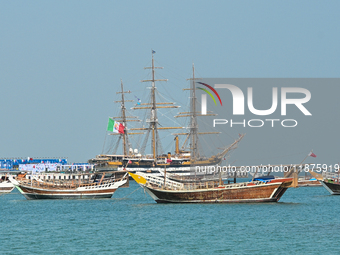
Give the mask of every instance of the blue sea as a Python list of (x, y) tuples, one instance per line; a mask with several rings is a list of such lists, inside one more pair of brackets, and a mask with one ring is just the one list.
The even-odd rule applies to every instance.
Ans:
[(339, 254), (340, 228), (340, 196), (332, 196), (322, 187), (289, 188), (279, 203), (245, 204), (157, 204), (134, 182), (130, 182), (130, 188), (122, 188), (117, 190), (112, 199), (86, 200), (26, 200), (16, 189), (9, 194), (0, 196), (0, 254), (290, 254)]

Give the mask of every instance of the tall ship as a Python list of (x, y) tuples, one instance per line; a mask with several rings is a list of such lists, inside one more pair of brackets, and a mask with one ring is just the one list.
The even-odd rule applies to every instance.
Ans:
[[(156, 96), (158, 92), (155, 82), (168, 81), (165, 79), (155, 79), (155, 69), (162, 69), (162, 67), (156, 67), (154, 59), (154, 51), (152, 51), (152, 58), (151, 67), (145, 67), (145, 69), (151, 69), (151, 79), (141, 81), (151, 83), (149, 98), (147, 103), (142, 103), (138, 98), (138, 103), (130, 109), (137, 110), (144, 110), (148, 111), (148, 117), (143, 124), (143, 127), (133, 128), (129, 128), (128, 122), (138, 122), (138, 117), (127, 115), (126, 102), (131, 101), (125, 99), (125, 94), (132, 92), (124, 90), (123, 82), (121, 82), (121, 91), (116, 93), (121, 95), (121, 100), (116, 102), (121, 104), (120, 116), (112, 117), (109, 120), (108, 130), (114, 131), (110, 134), (118, 136), (118, 140), (115, 145), (122, 144), (122, 154), (115, 153), (98, 155), (87, 162), (94, 164), (97, 170), (126, 170), (132, 172), (140, 172), (157, 173), (166, 167), (169, 173), (189, 173), (194, 170), (195, 166), (211, 166), (220, 164), (221, 162), (230, 151), (236, 148), (239, 142), (243, 139), (244, 135), (240, 135), (235, 141), (228, 146), (223, 146), (218, 153), (208, 157), (201, 154), (199, 149), (200, 135), (218, 135), (220, 132), (199, 132), (197, 117), (202, 115), (198, 112), (197, 107), (196, 86), (195, 69), (193, 64), (192, 70), (193, 74), (190, 79), (190, 88), (184, 90), (190, 90), (190, 110), (187, 112), (180, 112), (175, 116), (171, 116), (168, 118), (189, 118), (189, 123), (188, 127), (177, 126), (169, 127), (164, 127), (158, 119), (158, 113), (159, 109), (173, 109), (181, 107), (172, 102), (158, 102)], [(161, 140), (159, 132), (166, 130), (181, 130), (185, 129), (188, 131), (174, 133), (175, 151), (165, 153), (162, 151)], [(140, 135), (145, 137), (139, 149), (132, 149), (129, 142), (132, 135)], [(145, 146), (150, 143), (151, 154), (145, 154)], [(185, 138), (182, 146), (180, 146), (179, 136), (184, 136)], [(211, 116), (215, 114), (209, 112), (206, 116)]]

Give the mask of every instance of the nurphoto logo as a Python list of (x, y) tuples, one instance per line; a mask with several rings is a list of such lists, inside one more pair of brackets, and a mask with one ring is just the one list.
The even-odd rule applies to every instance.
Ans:
[[(305, 116), (313, 116), (304, 105), (306, 103), (311, 100), (311, 94), (308, 89), (297, 87), (280, 87), (280, 98), (278, 94), (278, 87), (272, 87), (272, 103), (270, 109), (255, 109), (253, 102), (253, 87), (247, 87), (247, 106), (249, 111), (253, 114), (259, 116), (267, 116), (276, 112), (280, 102), (281, 110), (281, 116), (287, 116), (287, 105), (293, 105), (299, 109)], [(237, 86), (230, 84), (214, 84), (214, 87), (206, 83), (196, 82), (210, 89), (217, 97), (222, 107), (222, 101), (216, 89), (228, 89), (231, 93), (233, 101), (232, 107), (232, 112), (234, 116), (240, 116), (245, 115), (245, 96), (242, 90)], [(262, 127), (266, 123), (270, 123), (273, 128), (276, 122), (280, 122), (282, 127), (295, 127), (299, 123), (294, 119), (251, 119), (247, 121), (245, 119), (240, 122), (236, 122), (231, 119), (230, 120), (224, 119), (213, 119), (213, 128), (217, 125), (224, 125), (229, 123), (231, 127), (238, 125), (253, 127)], [(211, 97), (216, 106), (217, 104), (214, 95), (209, 90), (199, 87), (197, 88), (207, 93), (201, 95), (201, 115), (207, 115), (207, 94)], [(299, 95), (299, 98), (289, 98), (289, 94)]]

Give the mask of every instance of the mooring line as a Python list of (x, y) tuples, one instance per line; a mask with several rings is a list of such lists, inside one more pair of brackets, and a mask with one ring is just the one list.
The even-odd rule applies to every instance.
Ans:
[(114, 202), (113, 203), (113, 204), (117, 202), (122, 200), (131, 195), (138, 190), (142, 188), (143, 187), (140, 187), (138, 188), (126, 196), (122, 198), (118, 199)]

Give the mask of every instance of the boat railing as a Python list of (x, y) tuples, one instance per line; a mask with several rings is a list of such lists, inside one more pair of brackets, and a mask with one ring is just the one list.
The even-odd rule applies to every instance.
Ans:
[[(236, 183), (224, 185), (220, 185), (219, 181), (206, 181), (202, 182), (188, 183), (183, 185), (183, 189), (188, 190), (206, 189), (217, 188), (223, 188), (227, 189), (244, 187), (249, 186), (250, 183), (249, 182)], [(264, 182), (260, 181), (253, 181), (255, 182), (251, 182), (251, 185), (261, 185), (265, 184)]]
[(228, 189), (244, 187), (251, 185), (253, 186), (262, 185), (266, 183), (261, 181), (246, 182), (220, 185), (219, 181), (205, 181), (201, 182), (185, 183), (176, 182), (166, 178), (164, 181), (164, 177), (160, 177), (139, 172), (136, 174), (140, 175), (146, 179), (148, 183), (159, 188), (167, 189), (172, 190), (192, 190), (203, 189), (220, 188), (224, 188)]
[(164, 182), (164, 179), (165, 178), (152, 175), (149, 175), (139, 172), (137, 174), (142, 176), (143, 177), (151, 184), (157, 186), (161, 188), (162, 186), (164, 189), (164, 183), (166, 189), (177, 190), (179, 190), (183, 188), (183, 184), (178, 182), (167, 179), (166, 178)]
[(111, 184), (115, 182), (115, 179), (103, 180), (101, 183), (97, 182), (93, 182), (93, 180), (87, 179), (81, 179), (81, 181), (77, 180), (44, 180), (44, 181), (37, 179), (32, 179), (34, 180), (28, 179), (24, 179), (20, 180), (21, 185), (40, 187), (69, 188), (83, 187), (90, 186), (98, 186), (107, 185)]

